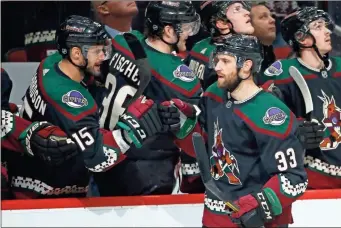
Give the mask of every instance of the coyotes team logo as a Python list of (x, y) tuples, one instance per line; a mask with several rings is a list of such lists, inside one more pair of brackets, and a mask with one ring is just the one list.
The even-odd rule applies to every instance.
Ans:
[(227, 177), (230, 184), (235, 185), (240, 185), (242, 184), (240, 180), (237, 176), (240, 174), (237, 161), (233, 155), (231, 155), (230, 151), (225, 148), (222, 137), (222, 133), (223, 129), (221, 127), (219, 130), (218, 120), (217, 118), (217, 123), (214, 123), (214, 144), (212, 147), (212, 156), (210, 157), (211, 169), (211, 174), (214, 179), (217, 180), (225, 176)]
[(324, 117), (322, 121), (325, 127), (324, 132), (325, 130), (325, 136), (320, 145), (321, 150), (327, 150), (336, 149), (341, 141), (341, 135), (340, 131), (341, 121), (341, 110), (336, 104), (335, 100), (333, 96), (332, 95), (330, 99), (325, 93), (321, 89), (323, 97), (318, 96), (323, 102), (323, 113)]

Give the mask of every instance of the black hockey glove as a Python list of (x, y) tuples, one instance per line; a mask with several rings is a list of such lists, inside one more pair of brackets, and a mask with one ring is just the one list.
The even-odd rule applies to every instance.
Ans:
[(35, 156), (42, 160), (49, 165), (58, 166), (77, 155), (77, 146), (72, 140), (68, 138), (66, 134), (58, 127), (46, 122), (34, 122), (19, 136), (19, 140), (24, 147), (26, 153), (30, 156)]
[(157, 106), (153, 100), (147, 99), (143, 96), (141, 96), (129, 106), (127, 110), (124, 114), (120, 116), (119, 121), (117, 125), (122, 131), (125, 140), (128, 144), (133, 143), (137, 148), (141, 148), (144, 141), (148, 140), (152, 140), (157, 133), (163, 132), (163, 124), (160, 118)]
[(168, 132), (177, 133), (180, 129), (180, 114), (179, 110), (175, 107), (168, 107), (161, 104), (158, 107), (159, 115), (164, 126), (164, 129), (163, 129), (165, 132), (170, 131)]
[(324, 133), (323, 128), (324, 130), (324, 126), (314, 119), (311, 121), (307, 121), (303, 119), (299, 118), (298, 119), (299, 124), (298, 131), (298, 137), (305, 149), (311, 149), (318, 148), (320, 144), (323, 139)]

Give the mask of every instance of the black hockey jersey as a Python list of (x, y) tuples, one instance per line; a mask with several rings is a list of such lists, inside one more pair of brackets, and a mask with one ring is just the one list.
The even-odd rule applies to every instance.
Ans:
[[(258, 191), (266, 187), (273, 189), (280, 201), (284, 212), (273, 222), (278, 225), (291, 223), (290, 205), (301, 195), (305, 192), (307, 185), (307, 179), (303, 164), (304, 156), (304, 150), (296, 135), (298, 125), (294, 114), (278, 99), (271, 94), (260, 89), (258, 93), (249, 99), (241, 102), (231, 99), (227, 99), (227, 92), (217, 87), (217, 83), (213, 83), (204, 93), (206, 121), (206, 129), (208, 136), (208, 152), (210, 157), (211, 173), (217, 185), (229, 193), (231, 200), (236, 200), (240, 197)], [(203, 220), (203, 224), (208, 227), (217, 226), (225, 227), (229, 224), (225, 209), (225, 204), (208, 191), (205, 193), (205, 208)]]
[[(307, 83), (313, 100), (314, 109), (312, 116), (325, 126), (325, 135), (323, 140), (320, 144), (320, 149), (307, 150), (306, 154), (305, 163), (308, 169), (320, 173), (327, 177), (334, 177), (337, 184), (335, 187), (341, 187), (341, 134), (340, 130), (341, 122), (341, 58), (337, 57), (331, 57), (326, 71), (321, 71), (307, 66), (301, 59), (297, 58), (277, 61), (270, 66), (264, 73), (262, 77), (262, 81), (271, 80), (275, 80), (275, 84), (280, 88), (284, 96), (285, 102), (296, 116), (305, 118), (305, 107), (303, 97), (297, 85), (289, 73), (289, 67), (294, 66), (299, 70)], [(333, 189), (333, 185), (329, 179), (325, 179), (326, 185)], [(309, 180), (309, 185), (316, 185), (311, 181)], [(318, 182), (324, 181), (321, 178)]]

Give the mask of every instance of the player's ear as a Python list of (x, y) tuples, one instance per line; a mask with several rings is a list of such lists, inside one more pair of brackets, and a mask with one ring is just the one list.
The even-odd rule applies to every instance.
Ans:
[(244, 60), (243, 68), (242, 66), (244, 73), (245, 71), (246, 76), (247, 74), (248, 76), (251, 71), (253, 65), (252, 60), (246, 60), (245, 62)]
[(170, 39), (176, 35), (173, 27), (168, 25), (164, 27), (164, 35), (165, 35), (167, 40)]
[(80, 48), (78, 47), (72, 47), (70, 51), (70, 58), (74, 61), (80, 61), (81, 59), (82, 53)]
[(107, 5), (101, 5), (97, 7), (97, 10), (99, 14), (106, 15), (110, 14), (110, 11)]
[(303, 46), (308, 46), (308, 47), (312, 46), (314, 41), (312, 35), (306, 35), (303, 39), (299, 41)]
[(226, 31), (226, 33), (229, 33), (230, 32), (231, 24), (225, 21), (219, 20), (216, 21), (216, 26), (218, 29)]

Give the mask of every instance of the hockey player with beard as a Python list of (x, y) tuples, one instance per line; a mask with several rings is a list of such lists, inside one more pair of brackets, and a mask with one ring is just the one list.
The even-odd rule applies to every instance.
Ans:
[[(204, 131), (197, 124), (194, 131), (206, 136), (210, 167), (210, 173), (216, 186), (233, 201), (240, 210), (232, 212), (224, 202), (206, 188), (203, 227), (263, 227), (284, 227), (293, 222), (291, 212), (291, 205), (297, 198), (305, 192), (307, 185), (307, 178), (303, 163), (304, 153), (304, 148), (297, 136), (298, 123), (294, 115), (285, 104), (271, 94), (258, 87), (252, 77), (260, 70), (262, 59), (259, 42), (255, 36), (233, 34), (217, 45), (210, 61), (218, 76), (218, 80), (207, 89), (212, 96), (203, 98), (205, 103), (202, 109), (206, 123), (202, 123)], [(173, 99), (172, 103), (177, 105), (182, 113), (189, 118), (193, 118), (194, 109), (188, 104)], [(164, 106), (171, 105), (171, 102), (163, 102)], [(187, 142), (187, 147), (192, 146)]]
[[(124, 153), (128, 150), (132, 142), (141, 145), (147, 139), (163, 129), (163, 126), (159, 117), (156, 105), (153, 101), (140, 97), (129, 106), (126, 113), (119, 117), (122, 127), (112, 131), (103, 130), (99, 126), (99, 115), (96, 103), (86, 87), (87, 73), (94, 75), (100, 75), (100, 64), (107, 58), (111, 57), (111, 43), (108, 39), (103, 26), (87, 18), (79, 16), (70, 16), (60, 26), (56, 34), (56, 41), (60, 55), (56, 54), (45, 59), (40, 64), (25, 95), (22, 113), (24, 118), (33, 121), (45, 120), (57, 125), (76, 143), (79, 155), (58, 167), (47, 167), (36, 159), (16, 158), (20, 161), (22, 174), (25, 178), (20, 177), (24, 183), (18, 186), (27, 191), (35, 197), (81, 197), (86, 195), (89, 178), (89, 170), (93, 172), (104, 172), (125, 159)], [(39, 183), (39, 186), (32, 187), (32, 183)]]
[(211, 36), (203, 40), (196, 43), (185, 60), (186, 64), (193, 70), (200, 80), (204, 91), (210, 85), (217, 80), (216, 72), (208, 65), (208, 60), (215, 47), (214, 43), (222, 39), (231, 34), (237, 33), (238, 34), (253, 34), (254, 29), (251, 23), (250, 12), (251, 6), (245, 1), (202, 1), (200, 8), (200, 14), (202, 26), (209, 32)]
[[(151, 1), (146, 9), (145, 20), (146, 29), (144, 35), (136, 31), (131, 32), (139, 38), (147, 56), (151, 71), (152, 78), (143, 94), (148, 98), (158, 103), (174, 98), (178, 98), (192, 104), (197, 104), (202, 91), (199, 81), (194, 73), (177, 57), (172, 54), (173, 51), (185, 51), (187, 38), (197, 33), (200, 26), (200, 19), (191, 2), (165, 1)], [(155, 141), (140, 148), (132, 148), (126, 153), (127, 159), (109, 172), (95, 174), (94, 178), (98, 186), (101, 195), (135, 195), (158, 194), (171, 194), (175, 183), (174, 172), (179, 159), (179, 148), (173, 143), (172, 134), (159, 134)], [(101, 114), (101, 127), (112, 130), (118, 120), (118, 116), (125, 111), (122, 107), (125, 98), (135, 94), (137, 86), (133, 76), (137, 74), (137, 68), (132, 62), (133, 58), (131, 50), (122, 35), (117, 35), (112, 41), (115, 52), (109, 64), (109, 73), (104, 84), (111, 91), (104, 99)], [(198, 167), (187, 165), (187, 159), (193, 155), (185, 151), (180, 154), (184, 171), (191, 174), (197, 173)], [(192, 124), (188, 122), (182, 125), (184, 129), (191, 130)], [(183, 187), (181, 191), (187, 191)], [(181, 132), (178, 137), (182, 138)], [(176, 116), (176, 109), (173, 107)]]
[[(274, 80), (277, 87), (281, 89), (285, 102), (295, 115), (306, 119), (305, 123), (310, 123), (310, 117), (321, 124), (312, 126), (317, 132), (321, 127), (325, 133), (320, 141), (319, 146), (307, 148), (305, 161), (309, 182), (309, 188), (318, 189), (341, 188), (341, 146), (340, 148), (341, 136), (340, 130), (341, 122), (340, 114), (341, 112), (341, 97), (340, 93), (341, 87), (341, 57), (328, 57), (328, 53), (332, 50), (332, 46), (330, 36), (333, 27), (333, 23), (327, 13), (314, 7), (307, 7), (298, 10), (285, 18), (281, 23), (281, 33), (286, 42), (291, 45), (298, 58), (277, 61), (270, 66), (263, 74), (263, 81), (270, 80)], [(311, 94), (302, 94), (288, 70), (294, 66), (303, 77)], [(313, 103), (313, 111), (307, 116), (303, 95), (311, 98)]]

